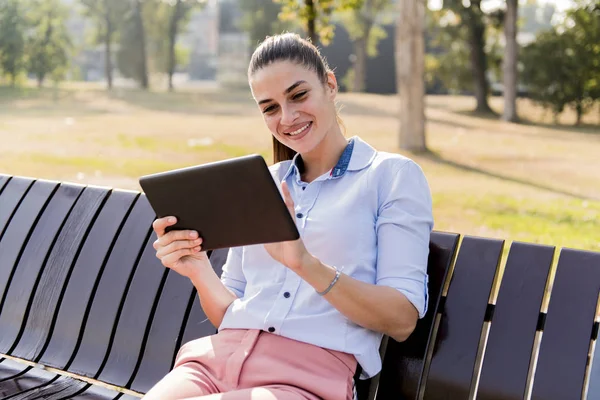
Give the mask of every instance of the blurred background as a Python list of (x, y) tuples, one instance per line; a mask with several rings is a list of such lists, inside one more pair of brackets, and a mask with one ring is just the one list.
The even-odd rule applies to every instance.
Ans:
[(246, 71), (251, 52), (265, 36), (286, 31), (297, 32), (317, 43), (335, 72), (341, 87), (339, 102), (348, 137), (358, 135), (378, 149), (407, 155), (422, 165), (432, 187), (436, 230), (594, 250), (600, 250), (600, 0), (195, 0), (0, 0), (0, 173), (137, 190), (140, 175), (253, 153), (261, 154), (271, 164), (271, 138), (248, 88)]

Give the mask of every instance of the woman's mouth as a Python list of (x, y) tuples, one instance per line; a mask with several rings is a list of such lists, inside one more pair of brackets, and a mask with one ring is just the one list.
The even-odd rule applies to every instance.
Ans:
[(288, 136), (296, 140), (306, 135), (312, 126), (312, 120), (304, 125), (300, 127), (300, 128), (290, 132), (284, 132), (286, 136)]

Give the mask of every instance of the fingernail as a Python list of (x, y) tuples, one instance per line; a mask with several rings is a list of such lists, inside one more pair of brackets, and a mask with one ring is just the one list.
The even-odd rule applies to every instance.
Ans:
[(195, 232), (191, 232), (190, 235), (190, 237), (195, 238), (197, 237), (197, 233)]
[(173, 223), (177, 221), (176, 220), (174, 217), (170, 217), (168, 220), (169, 223)]

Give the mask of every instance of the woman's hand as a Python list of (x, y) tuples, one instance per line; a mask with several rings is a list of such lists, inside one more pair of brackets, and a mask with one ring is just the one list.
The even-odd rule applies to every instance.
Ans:
[(210, 267), (210, 262), (207, 256), (206, 252), (202, 251), (201, 245), (202, 241), (197, 232), (188, 230), (175, 230), (165, 233), (166, 228), (176, 223), (176, 217), (164, 217), (154, 221), (153, 228), (159, 238), (153, 243), (153, 247), (157, 250), (156, 257), (160, 259), (163, 265), (190, 279), (194, 278), (203, 267)]
[[(305, 247), (301, 238), (293, 241), (270, 243), (263, 245), (272, 258), (291, 269), (297, 272), (304, 265), (312, 259), (312, 257)], [(283, 197), (286, 205), (293, 219), (295, 220), (295, 207), (286, 182), (282, 182), (282, 187)]]

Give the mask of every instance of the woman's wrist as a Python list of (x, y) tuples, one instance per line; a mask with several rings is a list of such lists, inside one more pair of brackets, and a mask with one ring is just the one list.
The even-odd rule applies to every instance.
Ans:
[(207, 265), (203, 263), (196, 268), (193, 273), (188, 276), (193, 285), (197, 288), (199, 283), (206, 280), (207, 275), (215, 274), (214, 270), (210, 264)]
[(308, 253), (305, 258), (299, 271), (295, 271), (300, 277), (312, 286), (319, 293), (326, 292), (338, 273), (337, 269), (323, 263), (317, 258)]

